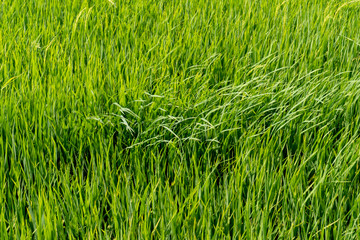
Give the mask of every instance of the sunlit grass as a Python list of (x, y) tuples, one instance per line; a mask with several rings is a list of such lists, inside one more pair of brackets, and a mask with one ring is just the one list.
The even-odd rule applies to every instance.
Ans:
[(6, 239), (236, 239), (359, 239), (360, 193), (360, 27), (360, 1), (296, 1), (210, 0), (135, 1), (95, 0), (76, 1), (4, 0), (0, 5), (0, 237)]

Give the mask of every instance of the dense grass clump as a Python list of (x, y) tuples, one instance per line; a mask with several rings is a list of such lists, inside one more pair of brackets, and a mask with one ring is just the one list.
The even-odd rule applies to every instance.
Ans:
[(3, 0), (0, 6), (0, 239), (160, 239), (359, 239), (360, 235), (360, 19), (360, 1), (326, 0), (301, 1), (261, 0), (90, 0), (78, 1), (62, 0)]

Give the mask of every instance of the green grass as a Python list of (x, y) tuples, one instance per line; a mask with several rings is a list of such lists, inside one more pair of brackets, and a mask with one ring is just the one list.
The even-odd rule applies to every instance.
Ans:
[(295, 239), (360, 239), (360, 1), (320, 0), (305, 1), (299, 0), (90, 0), (78, 1), (62, 0), (3, 0), (0, 5), (0, 239)]

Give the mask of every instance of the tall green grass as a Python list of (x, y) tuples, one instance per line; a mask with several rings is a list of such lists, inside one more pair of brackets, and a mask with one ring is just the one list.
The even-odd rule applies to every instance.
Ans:
[(0, 5), (0, 239), (288, 239), (360, 239), (360, 28), (360, 1), (314, 0), (310, 1), (254, 0), (111, 0), (58, 1), (54, 0), (3, 0)]

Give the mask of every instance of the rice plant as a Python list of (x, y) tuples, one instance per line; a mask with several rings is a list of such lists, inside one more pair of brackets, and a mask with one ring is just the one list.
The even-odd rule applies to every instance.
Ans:
[(360, 17), (360, 1), (330, 0), (292, 1), (272, 0), (47, 0), (2, 0), (0, 7), (0, 239), (360, 239)]

